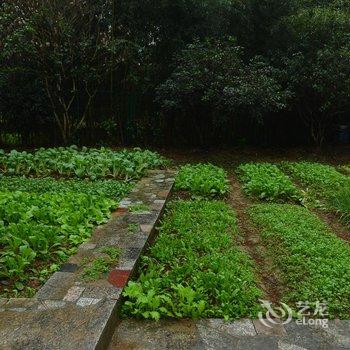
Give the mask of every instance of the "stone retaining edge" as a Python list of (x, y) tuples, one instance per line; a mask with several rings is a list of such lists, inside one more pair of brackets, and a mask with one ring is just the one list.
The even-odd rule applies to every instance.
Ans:
[[(5, 299), (0, 299), (0, 349), (60, 349), (64, 350), (80, 348), (97, 350), (106, 348), (118, 319), (118, 310), (120, 303), (122, 291), (135, 269), (141, 255), (155, 231), (156, 226), (161, 216), (174, 183), (175, 172), (168, 170), (157, 170), (149, 172), (147, 177), (140, 180), (127, 198), (122, 201), (110, 220), (106, 224), (96, 228), (89, 242), (81, 245), (78, 250), (77, 254), (70, 258), (67, 263), (63, 265), (60, 271), (54, 273), (51, 277), (32, 299), (19, 298)], [(121, 249), (121, 258), (108, 275), (96, 281), (90, 282), (84, 282), (81, 277), (84, 259), (93, 259), (101, 255), (101, 247), (117, 247)], [(142, 210), (134, 211), (138, 207)]]

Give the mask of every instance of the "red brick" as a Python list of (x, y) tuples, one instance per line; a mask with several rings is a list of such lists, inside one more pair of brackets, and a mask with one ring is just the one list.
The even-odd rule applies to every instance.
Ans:
[(131, 271), (132, 270), (114, 270), (110, 272), (108, 279), (109, 283), (119, 288), (123, 288), (126, 284), (129, 278)]

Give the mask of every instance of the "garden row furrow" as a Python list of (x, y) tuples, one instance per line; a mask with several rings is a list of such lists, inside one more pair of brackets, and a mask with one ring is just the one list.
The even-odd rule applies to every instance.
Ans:
[(235, 211), (237, 216), (237, 223), (239, 232), (239, 236), (242, 241), (243, 247), (255, 262), (254, 266), (255, 274), (260, 286), (264, 292), (264, 299), (274, 302), (279, 302), (284, 292), (285, 286), (284, 286), (280, 277), (280, 272), (276, 266), (273, 263), (266, 252), (266, 248), (260, 236), (259, 228), (252, 223), (247, 211), (251, 205), (251, 201), (244, 195), (239, 182), (235, 175), (231, 175), (230, 178), (230, 190), (229, 203)]
[[(316, 307), (317, 303), (324, 302), (328, 305), (330, 316), (346, 318), (350, 316), (349, 308), (350, 288), (350, 247), (345, 241), (350, 238), (339, 222), (331, 217), (336, 210), (344, 220), (349, 217), (350, 183), (350, 178), (337, 171), (334, 167), (318, 163), (302, 162), (283, 162), (279, 168), (275, 165), (268, 163), (255, 163), (241, 165), (238, 169), (238, 174), (244, 191), (247, 195), (259, 200), (273, 202), (275, 204), (260, 204), (252, 205), (248, 210), (250, 218), (255, 224), (255, 228), (259, 231), (262, 245), (266, 250), (264, 256), (266, 261), (271, 261), (273, 265), (279, 272), (279, 282), (283, 291), (280, 295), (282, 300), (292, 306), (299, 301), (310, 303), (311, 309)], [(288, 204), (299, 198), (296, 202), (307, 205), (308, 209), (299, 205)], [(267, 300), (272, 300), (270, 295)]]

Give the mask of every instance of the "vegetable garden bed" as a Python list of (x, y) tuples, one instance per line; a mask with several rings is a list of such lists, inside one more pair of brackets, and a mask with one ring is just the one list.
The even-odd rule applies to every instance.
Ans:
[(159, 235), (154, 245), (150, 247), (148, 254), (142, 258), (138, 278), (128, 284), (124, 292), (126, 299), (123, 308), (124, 315), (145, 318), (157, 319), (165, 317), (177, 318), (190, 317), (214, 317), (232, 319), (243, 317), (256, 316), (259, 308), (258, 298), (263, 295), (255, 279), (252, 259), (239, 247), (236, 215), (227, 203), (214, 199), (226, 195), (229, 190), (227, 175), (222, 168), (209, 164), (185, 165), (180, 169), (175, 182), (175, 189), (188, 191), (194, 200), (174, 200), (169, 206), (166, 214), (159, 228)]
[(331, 317), (350, 318), (350, 246), (330, 232), (322, 222), (305, 208), (298, 206), (283, 204), (254, 205), (250, 211), (251, 217), (261, 230), (261, 235), (268, 249), (268, 254), (283, 273), (284, 283), (288, 286), (288, 290), (282, 298), (284, 302), (294, 303), (300, 301), (327, 301)]
[[(93, 227), (106, 221), (119, 202), (133, 187), (132, 179), (137, 179), (149, 169), (165, 164), (165, 160), (156, 153), (141, 150), (114, 152), (108, 149), (92, 149), (71, 147), (67, 148), (40, 150), (33, 153), (13, 151), (9, 153), (0, 152), (0, 169), (3, 174), (12, 176), (0, 176), (0, 296), (32, 296), (51, 274), (59, 269), (61, 264), (76, 252), (76, 248), (90, 237)], [(37, 178), (28, 178), (33, 175)], [(104, 178), (115, 178), (110, 180)]]
[[(240, 237), (237, 227), (237, 218), (229, 204), (216, 199), (224, 198), (230, 190), (226, 172), (221, 168), (208, 163), (182, 166), (175, 181), (175, 188), (183, 199), (183, 191), (187, 191), (191, 200), (176, 200), (176, 194), (160, 226), (158, 239), (143, 258), (138, 276), (126, 288), (124, 294), (126, 298), (123, 308), (124, 316), (157, 319), (161, 318), (212, 317), (224, 318), (255, 317), (260, 309), (259, 300), (272, 288), (261, 285), (258, 268), (254, 266), (251, 246), (242, 250), (241, 244), (253, 244), (248, 237)], [(292, 308), (299, 301), (308, 300), (315, 308), (317, 302), (327, 301), (331, 317), (349, 318), (350, 314), (349, 296), (350, 292), (350, 246), (331, 231), (322, 220), (304, 207), (304, 194), (287, 174), (296, 179), (294, 170), (301, 166), (301, 184), (311, 183), (326, 199), (335, 198), (327, 194), (347, 183), (348, 178), (329, 166), (317, 165), (313, 167), (302, 161), (296, 164), (293, 172), (284, 164), (285, 173), (276, 165), (269, 163), (252, 163), (241, 165), (237, 170), (245, 194), (261, 201), (268, 201), (272, 204), (256, 204), (247, 209), (261, 239), (260, 261), (266, 264), (264, 271), (277, 271), (277, 279), (265, 279), (264, 284), (272, 280), (279, 283), (279, 301), (287, 302)], [(232, 195), (228, 201), (235, 201)], [(277, 203), (298, 203), (298, 205)]]
[(237, 234), (235, 214), (225, 203), (216, 201), (174, 201), (169, 207), (166, 215), (159, 229), (159, 235), (157, 241), (150, 249), (148, 255), (143, 257), (139, 278), (126, 287), (124, 294), (127, 298), (123, 308), (124, 314), (147, 318), (157, 319), (164, 317), (180, 318), (185, 317), (212, 317), (232, 319), (257, 315), (257, 301), (261, 293), (255, 282), (251, 258), (234, 244), (234, 239)]
[(257, 197), (257, 198), (269, 201), (282, 201), (300, 202), (302, 195), (299, 190), (295, 187), (290, 178), (286, 175), (275, 165), (268, 163), (247, 163), (249, 164), (244, 164), (238, 167), (237, 171), (243, 184), (243, 188), (246, 194)]

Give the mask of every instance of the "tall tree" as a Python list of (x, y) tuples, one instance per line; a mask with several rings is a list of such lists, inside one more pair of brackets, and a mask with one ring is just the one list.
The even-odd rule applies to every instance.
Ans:
[(66, 144), (71, 140), (74, 133), (85, 125), (92, 104), (101, 83), (106, 77), (108, 72), (114, 69), (128, 58), (128, 43), (124, 40), (113, 37), (112, 28), (110, 24), (111, 6), (110, 1), (58, 0), (10, 0), (2, 3), (0, 20), (1, 40), (1, 59), (11, 67), (11, 63), (15, 61), (16, 69), (29, 72), (38, 77), (41, 82), (48, 99), (52, 113), (60, 131), (63, 143)]

